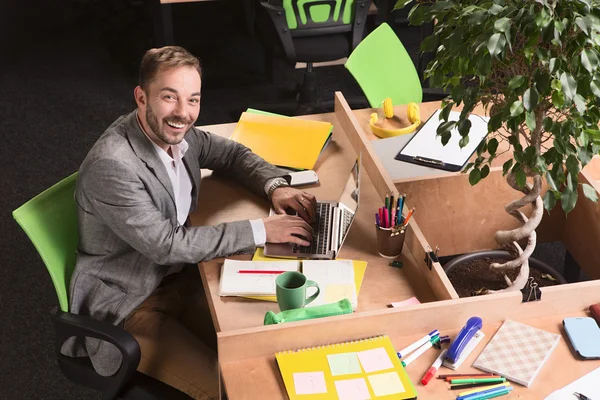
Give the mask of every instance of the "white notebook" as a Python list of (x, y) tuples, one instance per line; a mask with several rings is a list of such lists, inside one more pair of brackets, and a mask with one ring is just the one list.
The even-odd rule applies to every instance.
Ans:
[(220, 296), (262, 296), (275, 295), (275, 280), (278, 274), (261, 273), (253, 274), (240, 273), (239, 270), (268, 271), (299, 271), (299, 261), (295, 260), (267, 261), (243, 261), (226, 259), (221, 270), (220, 287), (219, 292)]
[[(312, 280), (318, 283), (320, 288), (320, 294), (308, 307), (331, 303), (347, 298), (355, 310), (357, 306), (357, 298), (356, 287), (354, 277), (354, 269), (352, 260), (304, 260), (302, 268), (303, 272), (307, 279)], [(309, 289), (307, 296), (312, 295), (316, 289)]]
[(529, 387), (541, 369), (560, 340), (560, 335), (549, 332), (507, 319), (484, 349), (473, 365), (476, 368), (501, 375), (516, 383)]

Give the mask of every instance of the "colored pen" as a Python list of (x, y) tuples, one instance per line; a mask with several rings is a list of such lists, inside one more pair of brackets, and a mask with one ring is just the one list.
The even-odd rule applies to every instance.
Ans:
[(382, 227), (385, 228), (385, 223), (383, 215), (383, 208), (379, 208), (379, 214), (380, 222)]
[(452, 380), (461, 379), (483, 379), (490, 378), (488, 379), (497, 378), (502, 378), (502, 376), (489, 374), (491, 375), (481, 375), (467, 376), (469, 375), (458, 377), (448, 377), (444, 379), (448, 382), (451, 382)]
[(389, 209), (390, 205), (389, 201), (390, 199), (388, 194), (386, 192), (385, 203), (385, 208), (388, 209)]
[(406, 196), (406, 193), (404, 193), (398, 200), (398, 205), (400, 217), (399, 219), (400, 223), (403, 223), (403, 216), (402, 218), (403, 208)]
[(450, 390), (456, 390), (469, 389), (482, 387), (486, 386), (490, 386), (490, 383), (484, 382), (479, 382), (481, 383), (463, 384), (451, 385)]
[(503, 378), (486, 378), (466, 379), (456, 379), (450, 380), (451, 384), (466, 383), (474, 383), (483, 382), (496, 383), (505, 382), (506, 378), (501, 377)]
[(453, 377), (457, 379), (460, 377), (464, 377), (468, 376), (469, 377), (474, 376), (472, 377), (479, 376), (483, 376), (488, 377), (493, 375), (494, 376), (499, 376), (488, 373), (469, 373), (467, 374), (443, 374), (438, 376), (438, 379), (445, 379), (449, 377)]
[(585, 395), (577, 392), (572, 393), (580, 400), (592, 400), (592, 399)]
[(375, 215), (376, 223), (377, 227), (380, 227), (380, 222), (379, 213), (376, 213)]
[(238, 273), (243, 274), (280, 274), (288, 271), (280, 270), (238, 270)]
[(421, 383), (426, 386), (429, 382), (437, 372), (441, 365), (442, 365), (447, 349), (443, 349), (440, 353), (432, 365), (422, 378)]
[(469, 390), (463, 392), (459, 392), (457, 396), (462, 397), (470, 395), (491, 389), (502, 388), (510, 386), (510, 382), (506, 382), (502, 383), (490, 385), (489, 382), (486, 387), (481, 387)]
[(416, 208), (417, 207), (413, 207), (407, 214), (407, 215), (404, 221), (404, 226), (406, 227), (408, 224), (410, 218), (414, 212)]
[(436, 336), (432, 338), (432, 339), (421, 346), (416, 350), (408, 356), (401, 361), (401, 364), (405, 367), (407, 366), (415, 360), (421, 355), (423, 354), (429, 349), (439, 342), (439, 336)]
[(384, 220), (384, 227), (386, 228), (390, 228), (390, 226), (388, 216), (388, 211), (386, 210), (385, 209), (383, 214)]
[(408, 354), (429, 341), (436, 336), (439, 336), (439, 331), (436, 329), (431, 332), (415, 342), (403, 349), (397, 352), (397, 354), (398, 358), (402, 358), (407, 356)]
[(508, 394), (514, 387), (508, 386), (510, 387), (500, 387), (493, 389), (488, 390), (483, 392), (475, 393), (474, 394), (462, 397), (457, 397), (457, 400), (484, 400)]
[(390, 198), (390, 201), (388, 209), (390, 222), (391, 225), (389, 226), (391, 227), (394, 225), (393, 220), (393, 211), (395, 203), (394, 202), (394, 198), (393, 194)]

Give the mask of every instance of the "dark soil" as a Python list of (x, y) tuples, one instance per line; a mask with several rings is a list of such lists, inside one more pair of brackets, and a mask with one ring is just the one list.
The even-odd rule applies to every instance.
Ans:
[[(477, 295), (479, 291), (483, 288), (491, 290), (499, 290), (507, 287), (502, 273), (490, 270), (489, 265), (495, 262), (504, 263), (506, 259), (500, 259), (485, 257), (480, 259), (463, 264), (452, 269), (448, 276), (459, 297), (469, 297)], [(530, 277), (533, 277), (540, 287), (557, 285), (559, 283), (548, 278), (548, 275), (530, 267)], [(506, 274), (513, 281), (518, 275), (520, 268), (505, 272)]]

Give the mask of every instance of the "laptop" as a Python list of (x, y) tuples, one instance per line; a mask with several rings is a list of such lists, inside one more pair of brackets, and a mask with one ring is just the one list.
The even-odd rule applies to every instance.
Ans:
[(358, 208), (360, 195), (360, 176), (362, 168), (360, 154), (351, 170), (346, 184), (338, 201), (317, 201), (316, 220), (313, 224), (313, 240), (310, 246), (301, 246), (290, 243), (266, 243), (264, 249), (264, 255), (272, 257), (286, 257), (316, 259), (335, 259), (346, 238)]

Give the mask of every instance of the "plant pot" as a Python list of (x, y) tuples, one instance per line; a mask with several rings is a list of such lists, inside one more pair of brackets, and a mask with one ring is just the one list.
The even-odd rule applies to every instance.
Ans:
[[(513, 258), (507, 251), (501, 250), (489, 250), (485, 251), (480, 251), (461, 255), (454, 258), (445, 264), (443, 267), (447, 275), (454, 269), (473, 261), (484, 257), (491, 258), (496, 258), (509, 260)], [(563, 276), (553, 268), (547, 264), (539, 260), (529, 257), (529, 265), (531, 269), (534, 269), (551, 276), (556, 280), (556, 284), (566, 284), (567, 282)]]

